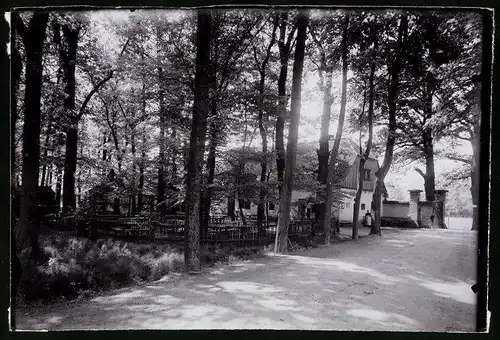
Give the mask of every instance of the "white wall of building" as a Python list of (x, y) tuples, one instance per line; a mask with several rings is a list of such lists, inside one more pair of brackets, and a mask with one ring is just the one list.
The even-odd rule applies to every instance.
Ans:
[[(352, 222), (354, 207), (354, 200), (356, 191), (351, 189), (342, 189), (342, 191), (346, 196), (340, 204), (340, 207), (335, 205), (332, 209), (332, 214), (338, 218), (342, 222)], [(358, 220), (362, 221), (367, 211), (371, 209), (371, 203), (373, 195), (373, 191), (363, 191), (361, 195), (361, 202)], [(292, 202), (296, 202), (300, 199), (306, 199), (310, 197), (311, 193), (306, 191), (292, 191)], [(250, 209), (243, 209), (243, 212), (247, 215), (257, 215), (257, 205), (253, 203), (250, 204)], [(278, 213), (278, 204), (276, 203), (273, 210), (269, 209), (269, 216), (276, 217)], [(235, 209), (236, 214), (239, 214), (239, 208), (238, 203), (236, 200)], [(311, 209), (313, 205), (309, 204), (307, 208)], [(382, 214), (384, 214), (384, 205), (382, 208)], [(314, 214), (311, 213), (311, 218), (314, 218)], [(295, 206), (291, 209), (297, 209)], [(408, 208), (406, 208), (406, 217)]]
[[(250, 203), (250, 209), (242, 209), (244, 214), (247, 215), (257, 215), (257, 213), (258, 205), (253, 203)], [(276, 217), (278, 212), (278, 204), (274, 204), (274, 207), (270, 206), (269, 212), (269, 216), (272, 217)], [(239, 203), (237, 200), (235, 203), (235, 214), (239, 216)]]
[[(339, 218), (340, 222), (352, 222), (353, 218), (354, 208), (354, 201), (356, 190), (342, 189), (342, 192), (347, 195), (349, 195), (349, 197), (344, 198), (339, 208), (333, 208), (336, 209), (335, 215)], [(361, 195), (361, 203), (358, 218), (359, 221), (361, 221), (368, 210), (371, 211), (371, 203), (373, 195), (373, 191), (363, 191)]]
[[(300, 191), (294, 190), (292, 192), (291, 199), (292, 203), (297, 201), (301, 199), (307, 199), (311, 197), (312, 193), (307, 191)], [(258, 205), (252, 202), (250, 204), (250, 209), (243, 209), (243, 213), (247, 215), (257, 215)], [(277, 217), (278, 213), (278, 202), (274, 206), (270, 206), (269, 213), (269, 217)], [(238, 215), (239, 213), (239, 203), (236, 199), (235, 206), (235, 214)], [(297, 208), (292, 206), (292, 210), (293, 210), (297, 210)], [(311, 204), (309, 204), (307, 208), (311, 209)], [(295, 213), (292, 211), (292, 215)]]

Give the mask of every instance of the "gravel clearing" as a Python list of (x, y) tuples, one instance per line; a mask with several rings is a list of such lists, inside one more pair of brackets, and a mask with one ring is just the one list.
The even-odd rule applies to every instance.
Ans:
[(50, 305), (36, 310), (19, 310), (16, 318), (17, 328), (24, 330), (181, 329), (273, 329), (451, 331), (471, 332), (475, 330), (476, 295), (469, 289), (476, 281), (476, 261), (477, 233), (469, 230), (417, 230), (383, 229), (383, 237), (369, 236), (357, 240), (306, 250), (283, 256), (271, 256), (209, 269), (198, 276), (177, 275), (137, 287), (120, 289), (86, 301)]

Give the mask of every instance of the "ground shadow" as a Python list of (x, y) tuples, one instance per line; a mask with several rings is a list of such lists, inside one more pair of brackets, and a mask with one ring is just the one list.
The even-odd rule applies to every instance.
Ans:
[[(20, 329), (291, 329), (312, 329), (470, 331), (474, 330), (475, 299), (470, 290), (471, 266), (455, 269), (457, 258), (456, 246), (443, 247), (438, 258), (431, 248), (443, 243), (443, 239), (414, 236), (419, 234), (387, 232), (383, 241), (379, 238), (368, 238), (282, 256), (270, 256), (253, 261), (246, 261), (216, 268), (197, 276), (184, 276), (169, 282), (165, 280), (135, 288), (122, 289), (65, 310), (53, 310), (43, 315), (18, 318)], [(466, 262), (472, 258), (471, 251), (464, 247), (458, 253)], [(469, 236), (457, 241), (461, 243), (471, 242)]]

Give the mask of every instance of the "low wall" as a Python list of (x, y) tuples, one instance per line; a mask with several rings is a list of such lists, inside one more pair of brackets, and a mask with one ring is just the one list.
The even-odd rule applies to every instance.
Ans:
[(382, 217), (389, 217), (404, 218), (408, 217), (409, 213), (409, 202), (389, 201), (385, 201), (383, 202), (382, 213)]
[(416, 222), (409, 217), (409, 213), (410, 203), (406, 202), (392, 201), (387, 200), (383, 202), (381, 224), (383, 227), (404, 228), (417, 228), (419, 227)]
[(381, 225), (382, 227), (403, 228), (419, 228), (419, 227), (415, 221), (408, 217), (387, 217), (382, 216), (381, 221)]

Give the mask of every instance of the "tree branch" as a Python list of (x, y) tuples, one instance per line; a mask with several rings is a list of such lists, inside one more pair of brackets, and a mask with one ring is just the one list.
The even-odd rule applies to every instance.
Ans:
[(92, 97), (99, 89), (101, 87), (112, 78), (114, 72), (115, 71), (111, 70), (106, 77), (101, 80), (92, 90), (86, 97), (81, 107), (77, 116), (77, 120), (80, 120), (83, 115), (85, 112), (86, 107), (88, 103)]
[(120, 109), (125, 120), (127, 125), (130, 129), (132, 129), (132, 125), (129, 120), (122, 105), (120, 100), (118, 99), (117, 101)]
[(318, 48), (320, 54), (321, 62), (321, 67), (326, 68), (326, 54), (324, 50), (322, 45), (313, 29), (309, 29), (309, 31), (310, 35)]
[(122, 56), (125, 51), (125, 50), (128, 45), (130, 41), (130, 38), (128, 38), (123, 47), (119, 55), (119, 59)]
[(452, 134), (452, 137), (462, 140), (467, 141), (471, 141), (472, 138), (466, 137), (460, 135), (458, 131), (455, 135), (455, 133)]
[(424, 179), (425, 181), (426, 177), (425, 173), (421, 170), (419, 168), (415, 167), (415, 171), (419, 173)]
[(269, 44), (266, 51), (266, 56), (263, 62), (262, 63), (262, 70), (264, 73), (266, 65), (269, 61), (271, 54), (271, 50), (276, 40), (276, 32), (278, 27), (278, 23), (277, 19), (275, 19), (273, 25), (273, 29), (270, 43)]
[(253, 45), (252, 43), (253, 55), (256, 67), (258, 68), (259, 73), (261, 72), (260, 65), (260, 63), (258, 59), (257, 50), (257, 48), (254, 43)]
[(290, 32), (287, 38), (287, 43), (286, 41), (285, 48), (286, 48), (288, 52), (290, 52), (290, 48), (292, 40), (294, 36), (294, 34), (297, 28), (297, 26), (298, 25), (294, 24), (291, 31)]
[(445, 157), (451, 160), (452, 160), (464, 163), (472, 166), (473, 165), (473, 161), (472, 159), (464, 158), (466, 157), (461, 157), (457, 155), (449, 154), (445, 154)]
[(106, 114), (106, 120), (109, 127), (111, 131), (117, 153), (118, 159), (120, 159), (120, 152), (118, 140), (114, 126), (115, 125), (111, 123), (109, 116), (109, 110), (107, 105), (103, 98), (99, 95), (100, 98), (104, 105)]

